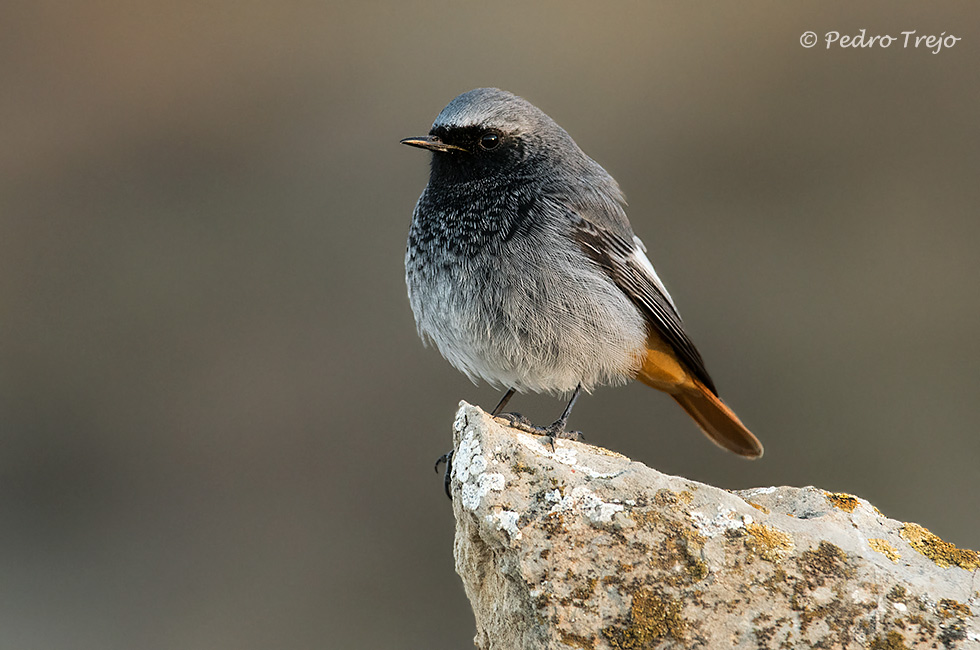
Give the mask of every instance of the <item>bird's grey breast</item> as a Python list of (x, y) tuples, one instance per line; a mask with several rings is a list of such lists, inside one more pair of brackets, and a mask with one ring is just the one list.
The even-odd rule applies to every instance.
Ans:
[(481, 191), (478, 196), (460, 196), (461, 188), (429, 188), (423, 194), (415, 210), (406, 257), (406, 276), (410, 301), (421, 336), (435, 344), (445, 358), (473, 379), (481, 378), (495, 386), (537, 391), (566, 391), (583, 382), (584, 386), (620, 381), (634, 369), (647, 332), (640, 313), (569, 236), (571, 230), (567, 211), (544, 195), (530, 189), (498, 188), (496, 192)]
[(434, 343), (446, 358), (472, 378), (481, 377), (496, 384), (481, 359), (492, 354), (491, 348), (501, 345), (501, 332), (513, 330), (514, 315), (511, 311), (511, 298), (522, 289), (511, 281), (514, 271), (527, 265), (515, 239), (526, 240), (527, 218), (533, 199), (522, 201), (503, 191), (478, 191), (460, 186), (434, 187), (430, 185), (421, 196), (414, 212), (406, 256), (406, 278), (410, 301), (421, 337)]

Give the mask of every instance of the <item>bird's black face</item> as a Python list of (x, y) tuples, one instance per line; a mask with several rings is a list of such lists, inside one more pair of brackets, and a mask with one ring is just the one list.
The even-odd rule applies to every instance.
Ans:
[(494, 152), (500, 152), (505, 144), (513, 145), (516, 139), (506, 135), (499, 129), (481, 126), (450, 127), (438, 126), (430, 130), (430, 135), (472, 154), (486, 158), (490, 158)]
[(524, 142), (518, 135), (496, 128), (484, 126), (437, 126), (425, 137), (402, 140), (403, 144), (428, 149), (433, 152), (432, 167), (433, 178), (445, 182), (462, 182), (484, 178), (507, 171), (514, 172), (525, 156)]

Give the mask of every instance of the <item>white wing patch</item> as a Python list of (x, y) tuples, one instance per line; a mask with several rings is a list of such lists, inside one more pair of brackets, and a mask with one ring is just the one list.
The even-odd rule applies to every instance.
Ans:
[(663, 283), (660, 279), (651, 263), (645, 254), (646, 248), (642, 241), (638, 237), (634, 235), (633, 239), (636, 245), (633, 255), (634, 259), (638, 264), (647, 274), (657, 288), (661, 291), (676, 312), (677, 308)]

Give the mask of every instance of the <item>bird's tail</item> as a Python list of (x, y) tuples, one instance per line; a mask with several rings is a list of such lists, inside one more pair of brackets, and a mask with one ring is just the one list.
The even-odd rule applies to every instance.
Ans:
[(743, 457), (755, 459), (763, 455), (763, 447), (759, 440), (748, 430), (731, 409), (726, 406), (721, 400), (702, 384), (695, 380), (695, 390), (690, 389), (677, 393), (671, 393), (671, 397), (692, 417), (704, 433), (716, 444)]
[(668, 393), (695, 421), (708, 438), (721, 447), (747, 458), (757, 459), (763, 455), (763, 446), (731, 410), (707, 387), (690, 373), (667, 345), (658, 339), (651, 339), (636, 378), (649, 386)]

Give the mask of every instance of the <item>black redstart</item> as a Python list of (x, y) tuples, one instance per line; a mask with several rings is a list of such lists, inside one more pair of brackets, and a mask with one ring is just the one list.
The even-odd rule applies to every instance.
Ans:
[(514, 392), (574, 393), (563, 414), (546, 432), (560, 436), (577, 395), (598, 385), (622, 383), (633, 378), (671, 395), (714, 443), (744, 457), (759, 458), (764, 447), (719, 398), (696, 347), (685, 332), (676, 307), (646, 255), (643, 243), (635, 236), (624, 210), (624, 198), (614, 178), (581, 150), (565, 130), (527, 100), (496, 88), (480, 88), (458, 95), (438, 115), (428, 135), (400, 141), (432, 152), (430, 179), (415, 207), (406, 252), (406, 278), (409, 298), (421, 337), (434, 343), (444, 357), (473, 380), (481, 379), (507, 392), (494, 411), (495, 416)]

